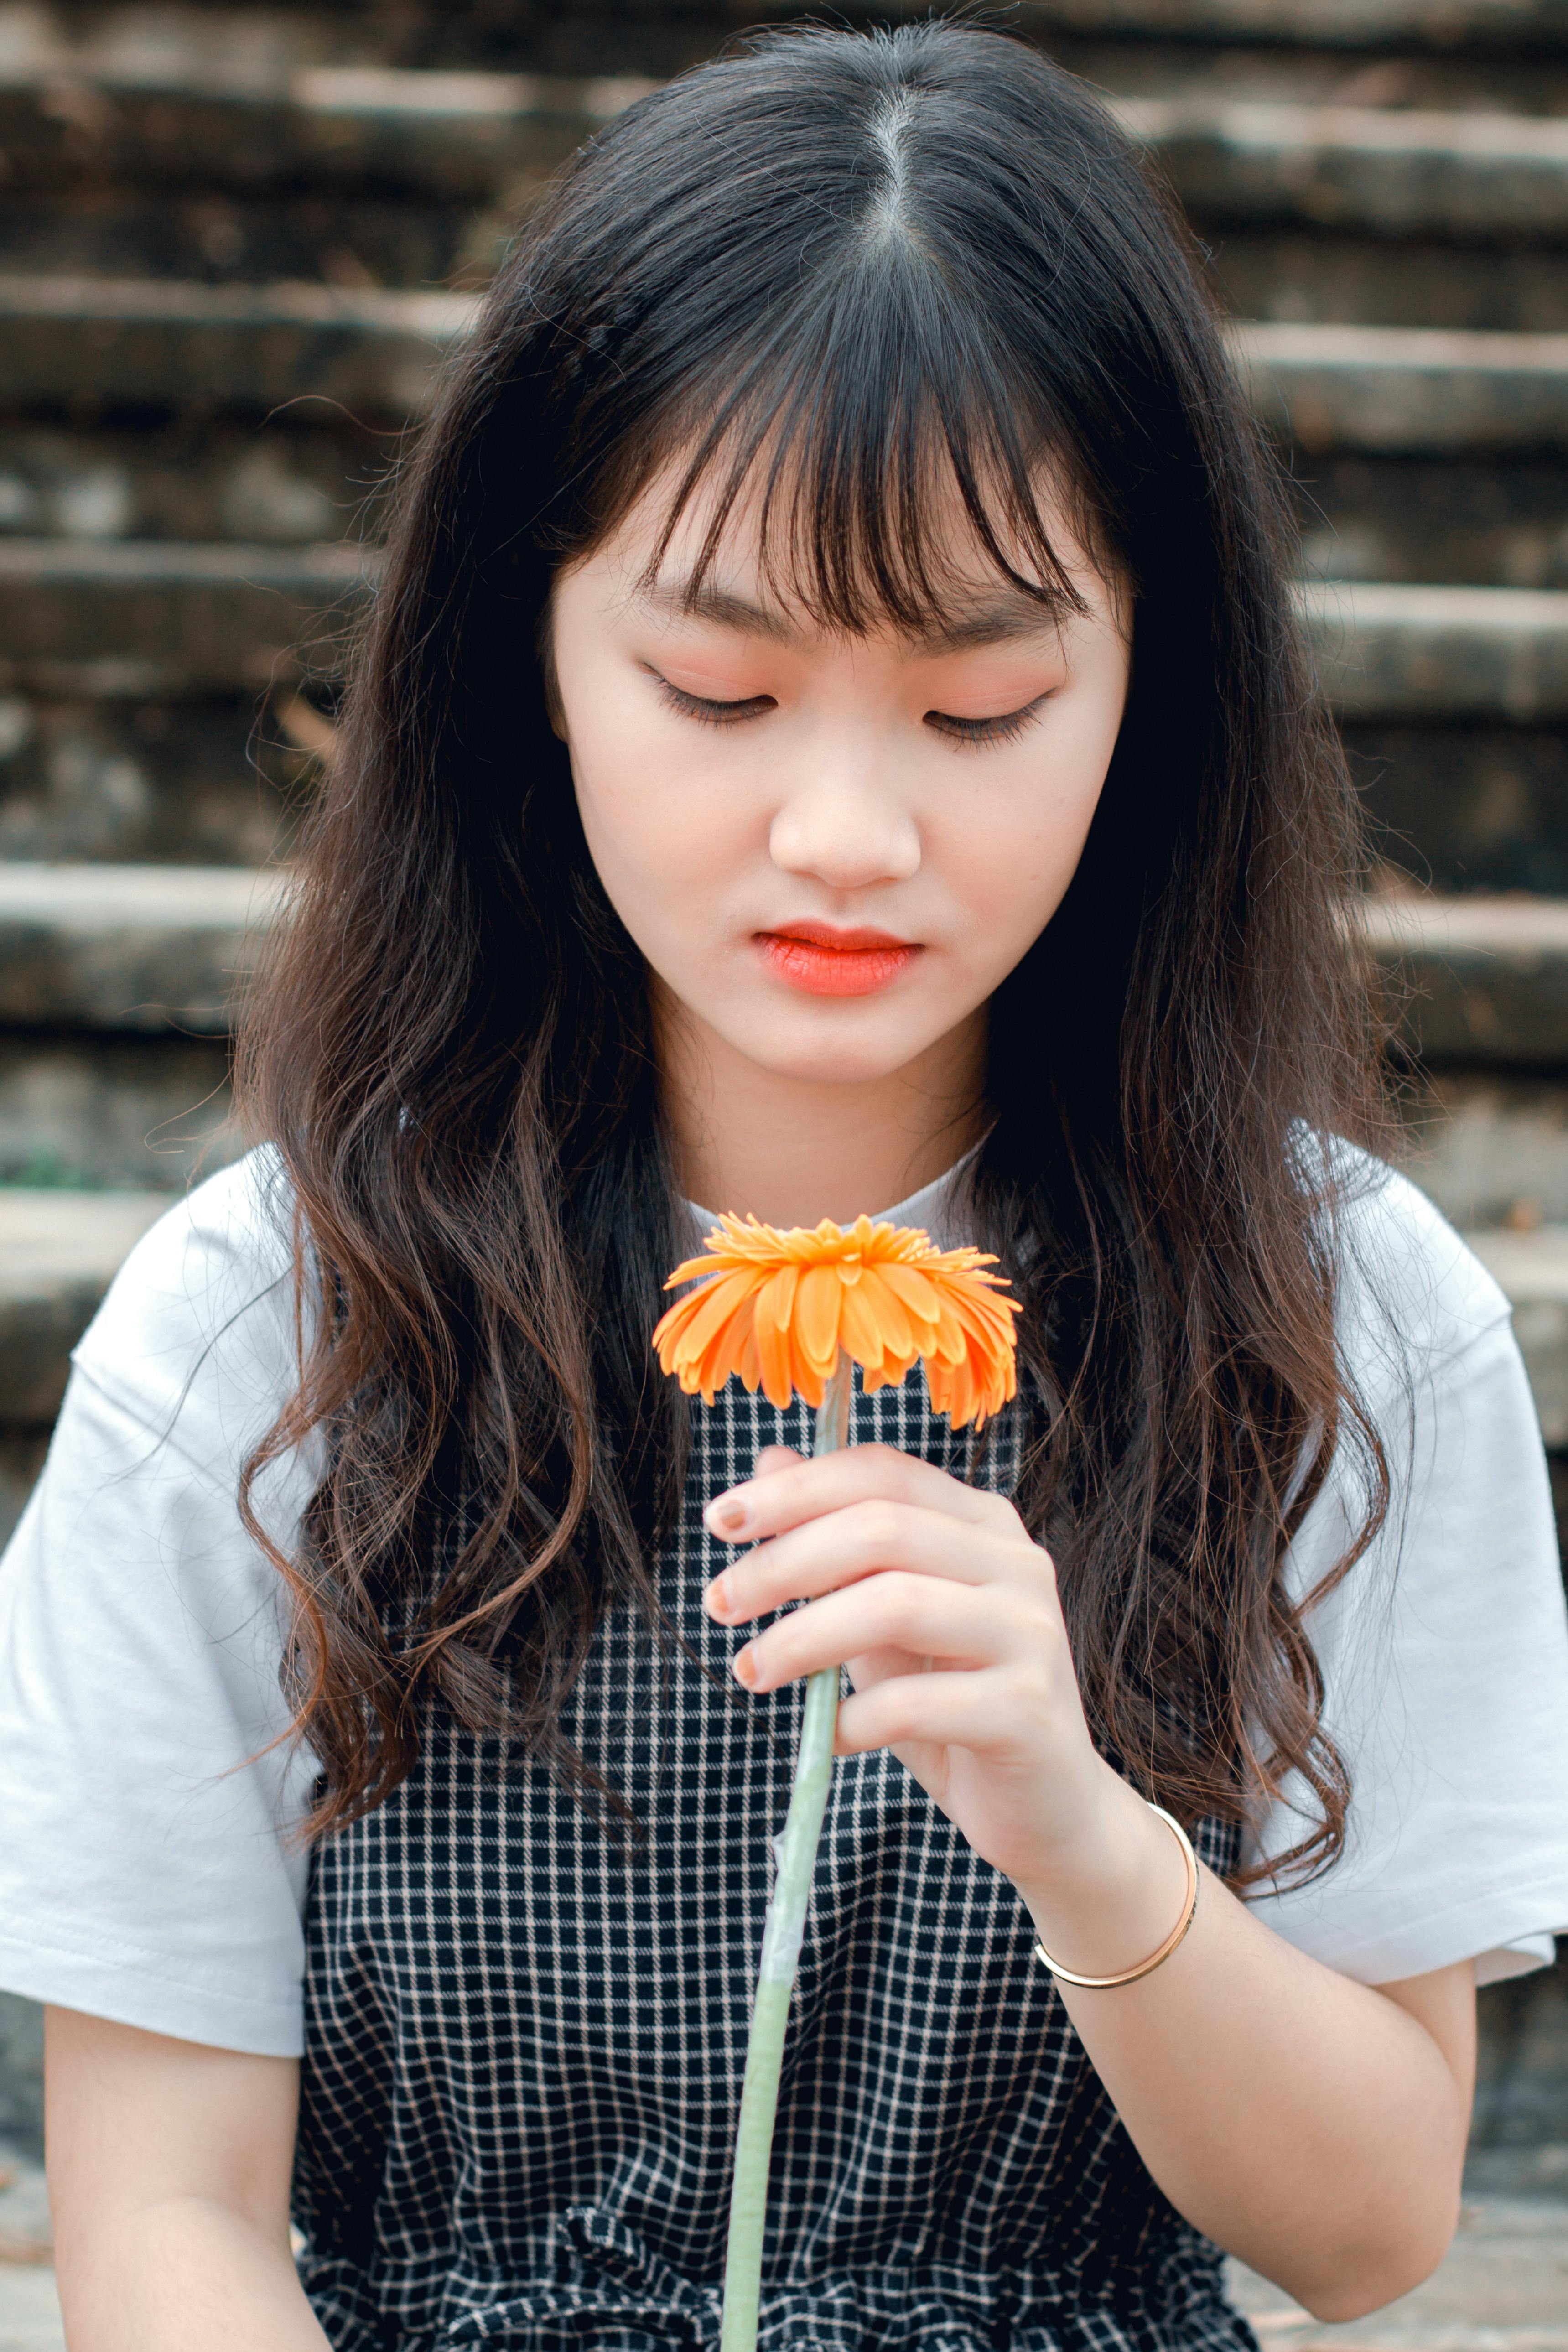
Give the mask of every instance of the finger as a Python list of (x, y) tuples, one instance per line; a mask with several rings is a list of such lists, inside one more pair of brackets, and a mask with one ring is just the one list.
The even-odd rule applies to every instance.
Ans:
[(1016, 1745), (1016, 1717), (1005, 1685), (1005, 1668), (983, 1672), (941, 1671), (895, 1676), (852, 1694), (840, 1701), (834, 1751), (840, 1756), (863, 1753), (885, 1747), (955, 1747), (980, 1753)]
[(894, 1569), (970, 1586), (1005, 1583), (1053, 1591), (1054, 1580), (1049, 1556), (1030, 1541), (1015, 1517), (1005, 1529), (961, 1525), (927, 1509), (879, 1499), (854, 1504), (799, 1526), (733, 1560), (710, 1583), (702, 1599), (709, 1614), (721, 1623), (741, 1623), (752, 1617)]
[(1026, 1628), (1012, 1597), (994, 1587), (980, 1590), (894, 1571), (828, 1595), (783, 1617), (746, 1644), (732, 1662), (737, 1679), (753, 1692), (767, 1692), (852, 1657), (887, 1648), (974, 1669), (1018, 1654), (1041, 1629)]
[(747, 1542), (783, 1531), (804, 1521), (864, 1499), (882, 1499), (917, 1505), (973, 1524), (999, 1523), (1017, 1517), (1004, 1497), (968, 1486), (931, 1465), (879, 1444), (853, 1446), (769, 1471), (765, 1478), (748, 1480), (710, 1499), (703, 1517), (709, 1532), (729, 1542)]
[(807, 1458), (795, 1449), (780, 1444), (761, 1448), (754, 1462), (752, 1480), (766, 1478), (797, 1466)]

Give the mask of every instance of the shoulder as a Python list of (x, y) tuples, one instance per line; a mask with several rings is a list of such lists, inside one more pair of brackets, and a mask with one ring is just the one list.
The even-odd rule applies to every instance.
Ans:
[(161, 1433), (184, 1439), (184, 1424), (205, 1404), (251, 1405), (272, 1412), (291, 1387), (298, 1360), (291, 1192), (277, 1153), (262, 1148), (206, 1180), (160, 1218), (132, 1250), (72, 1357), (77, 1371)]
[(1467, 1360), (1510, 1333), (1510, 1304), (1492, 1276), (1426, 1196), (1407, 1178), (1365, 1151), (1338, 1141), (1321, 1160), (1327, 1241), (1333, 1265), (1338, 1341), (1345, 1366), (1369, 1402), (1460, 1373)]

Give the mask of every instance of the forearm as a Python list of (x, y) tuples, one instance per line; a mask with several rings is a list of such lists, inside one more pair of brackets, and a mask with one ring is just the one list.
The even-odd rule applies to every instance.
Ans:
[(210, 2352), (220, 2344), (226, 2352), (324, 2352), (328, 2340), (303, 2294), (289, 2248), (222, 2203), (192, 2196), (133, 2203), (64, 2234), (57, 2252), (62, 2305), (71, 2352)]
[[(1439, 2261), (1453, 2231), (1471, 2093), (1425, 2026), (1384, 1994), (1345, 1979), (1286, 1945), (1205, 1873), (1193, 1929), (1173, 1956), (1146, 1979), (1110, 1990), (1059, 1988), (1080, 2038), (1152, 2177), (1189, 2221), (1327, 2318), (1355, 2316), (1410, 2288)], [(1026, 1895), (1047, 1949), (1082, 1972), (1110, 1973), (1156, 1947), (1177, 1914), (1184, 1884), (1182, 1859), (1169, 1832), (1131, 1793), (1113, 1827), (1127, 1849), (1110, 1855), (1097, 1886), (1086, 1872)]]

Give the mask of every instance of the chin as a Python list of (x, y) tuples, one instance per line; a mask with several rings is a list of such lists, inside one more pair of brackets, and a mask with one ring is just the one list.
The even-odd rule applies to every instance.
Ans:
[(846, 1021), (843, 1034), (825, 1037), (817, 1024), (788, 1024), (784, 1033), (771, 1025), (766, 1031), (737, 1032), (732, 1040), (750, 1059), (773, 1076), (814, 1085), (853, 1085), (880, 1082), (902, 1070), (933, 1042), (922, 1029), (891, 1035), (886, 1024), (866, 1024), (865, 1034), (856, 1034), (858, 1024)]

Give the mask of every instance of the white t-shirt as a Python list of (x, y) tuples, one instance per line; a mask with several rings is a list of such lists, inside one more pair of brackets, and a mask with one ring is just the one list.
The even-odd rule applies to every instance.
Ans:
[[(0, 1987), (146, 2029), (247, 2052), (293, 2056), (300, 2050), (306, 1852), (293, 1841), (315, 1766), (289, 1741), (277, 1676), (284, 1628), (280, 1582), (236, 1508), (239, 1466), (290, 1389), (294, 1345), (288, 1202), (273, 1160), (256, 1153), (202, 1185), (138, 1244), (82, 1342), (45, 1472), (0, 1567)], [(1419, 1192), (1392, 1176), (1369, 1185), (1347, 1221), (1340, 1308), (1342, 1346), (1387, 1443), (1396, 1491), (1384, 1536), (1310, 1622), (1327, 1686), (1327, 1721), (1353, 1778), (1347, 1853), (1316, 1885), (1258, 1898), (1257, 1912), (1290, 1942), (1361, 1981), (1385, 1982), (1475, 1957), (1482, 1980), (1541, 1964), (1568, 1920), (1568, 1640), (1548, 1486), (1535, 1416), (1501, 1292)], [(1307, 1591), (1341, 1552), (1352, 1501), (1336, 1475), (1313, 1503), (1291, 1552), (1295, 1588)], [(288, 1548), (318, 1464), (297, 1456), (269, 1473), (257, 1499), (268, 1532)], [(888, 1213), (944, 1238), (941, 1184)], [(1300, 1833), (1283, 1808), (1258, 1833), (1261, 1852), (1279, 1853)]]

